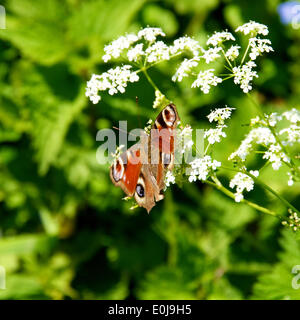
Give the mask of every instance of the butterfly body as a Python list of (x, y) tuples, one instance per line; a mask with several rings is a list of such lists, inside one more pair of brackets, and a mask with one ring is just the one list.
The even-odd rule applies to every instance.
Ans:
[(174, 149), (175, 133), (179, 118), (175, 105), (171, 104), (163, 109), (156, 119), (148, 136), (145, 132), (141, 136), (141, 140), (126, 151), (121, 154), (114, 162), (110, 168), (110, 176), (113, 183), (117, 186), (121, 187), (128, 196), (134, 197), (138, 205), (145, 208), (149, 213), (157, 201), (163, 200), (164, 179), (166, 171), (172, 170), (174, 163)]

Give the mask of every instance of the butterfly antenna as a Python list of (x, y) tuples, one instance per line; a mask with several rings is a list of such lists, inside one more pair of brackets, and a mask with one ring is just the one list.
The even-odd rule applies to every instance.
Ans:
[(123, 132), (129, 135), (131, 135), (136, 137), (139, 135), (132, 134), (134, 133), (128, 132), (126, 131), (121, 129), (114, 126), (113, 125), (113, 129)]

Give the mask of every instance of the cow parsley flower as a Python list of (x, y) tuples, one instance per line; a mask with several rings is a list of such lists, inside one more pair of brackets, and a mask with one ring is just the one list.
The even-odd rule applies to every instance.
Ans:
[(134, 47), (128, 50), (127, 55), (129, 61), (132, 61), (137, 62), (141, 57), (145, 55), (145, 52), (143, 50), (143, 44), (141, 43), (139, 44), (138, 44)]
[(247, 156), (250, 152), (252, 149), (252, 138), (249, 134), (241, 143), (237, 150), (230, 155), (228, 159), (229, 160), (238, 160), (245, 161)]
[(274, 170), (278, 170), (281, 166), (283, 162), (289, 162), (290, 160), (282, 150), (281, 146), (278, 144), (273, 144), (269, 146), (268, 150), (264, 153), (263, 158), (264, 159), (268, 159), (272, 165), (272, 166)]
[[(282, 115), (280, 115), (276, 112), (274, 112), (268, 115), (268, 114), (263, 115), (268, 123), (269, 126), (274, 127), (275, 127), (278, 122), (282, 120)], [(263, 120), (261, 120), (261, 123), (263, 124), (266, 122)]]
[(214, 121), (218, 123), (218, 125), (223, 125), (226, 119), (229, 119), (231, 116), (232, 110), (236, 109), (234, 108), (226, 107), (224, 108), (216, 108), (215, 110), (211, 111), (209, 115), (207, 116), (209, 120), (209, 122), (213, 122)]
[(176, 81), (181, 82), (183, 78), (188, 76), (192, 68), (196, 67), (200, 58), (199, 57), (195, 57), (191, 59), (189, 59), (185, 58), (176, 71), (176, 72), (172, 77), (172, 81)]
[(208, 64), (213, 61), (220, 57), (220, 54), (217, 52), (220, 52), (222, 49), (219, 47), (212, 47), (214, 48), (210, 48), (207, 50), (202, 49), (203, 55), (201, 57), (205, 59), (206, 63)]
[(191, 51), (194, 57), (198, 56), (201, 47), (197, 41), (187, 36), (183, 36), (185, 37), (181, 37), (175, 40), (174, 41), (173, 45), (170, 48), (170, 50), (171, 54), (175, 54), (184, 52), (185, 51)]
[[(240, 202), (244, 197), (242, 193), (243, 193), (244, 190), (250, 191), (253, 190), (254, 186), (254, 182), (253, 179), (246, 174), (239, 172), (230, 180), (230, 182), (229, 186), (233, 189), (236, 188), (235, 199), (236, 202)], [(258, 175), (258, 171), (254, 174), (252, 174), (256, 176)]]
[(161, 30), (163, 29), (159, 28), (148, 27), (143, 29), (138, 32), (138, 38), (141, 39), (143, 38), (151, 43), (155, 41), (158, 35), (159, 36), (165, 36), (165, 33)]
[(244, 25), (238, 27), (235, 31), (244, 33), (246, 35), (250, 34), (252, 36), (256, 36), (257, 34), (268, 35), (269, 31), (268, 32), (268, 28), (266, 25), (258, 23), (253, 21), (249, 21), (249, 22), (244, 24)]
[(169, 60), (170, 58), (170, 48), (162, 41), (158, 41), (146, 49), (146, 56), (147, 62), (151, 62), (149, 63), (155, 62), (161, 60)]
[(186, 152), (187, 150), (191, 150), (191, 149), (194, 144), (193, 140), (192, 139), (192, 132), (193, 130), (190, 125), (186, 125), (186, 126), (182, 128), (182, 127), (177, 129), (176, 140), (176, 150), (177, 150), (182, 154)]
[(162, 106), (167, 104), (168, 102), (167, 98), (158, 90), (155, 90), (155, 99), (153, 103), (153, 107), (154, 109), (162, 107)]
[(297, 124), (293, 124), (287, 128), (282, 129), (279, 133), (279, 135), (286, 135), (286, 139), (283, 142), (284, 146), (288, 144), (292, 146), (293, 145), (296, 143), (300, 143), (300, 126), (296, 125)]
[(265, 52), (267, 52), (274, 51), (272, 47), (271, 46), (271, 41), (268, 39), (262, 39), (253, 37), (255, 38), (249, 38), (249, 42), (251, 49), (250, 53), (249, 55), (251, 60), (255, 60), (257, 57), (258, 56)]
[(91, 80), (87, 81), (86, 95), (94, 104), (98, 102), (102, 98), (98, 95), (98, 91), (103, 91), (108, 90), (108, 93), (111, 95), (115, 94), (119, 92), (124, 93), (128, 82), (135, 82), (139, 80), (139, 77), (136, 72), (130, 70), (132, 67), (129, 65), (125, 65), (121, 67), (112, 68), (105, 72), (100, 75), (93, 74)]
[(239, 50), (241, 47), (237, 45), (232, 45), (226, 52), (225, 54), (228, 59), (232, 61), (234, 61), (239, 55)]
[(283, 113), (283, 115), (286, 119), (292, 123), (297, 124), (295, 123), (300, 122), (300, 111), (294, 108), (290, 110)]
[(176, 179), (174, 175), (171, 171), (167, 171), (166, 175), (165, 176), (165, 188), (169, 187), (171, 184), (175, 184)]
[(192, 83), (192, 88), (199, 87), (205, 94), (209, 93), (210, 87), (213, 86), (217, 86), (219, 82), (220, 84), (222, 81), (222, 79), (214, 75), (213, 70), (214, 72), (214, 69), (210, 69), (205, 71), (200, 71), (198, 75), (196, 80)]
[(230, 155), (228, 159), (231, 160), (238, 160), (245, 161), (246, 158), (248, 154), (252, 151), (254, 142), (255, 143), (260, 144), (264, 146), (268, 146), (276, 143), (276, 140), (269, 128), (263, 127), (259, 127), (251, 130), (242, 141), (238, 149)]
[(209, 45), (217, 46), (221, 45), (224, 41), (232, 40), (235, 41), (235, 39), (233, 35), (229, 32), (227, 31), (224, 31), (220, 32), (216, 32), (208, 39), (206, 44)]
[(234, 78), (234, 82), (235, 84), (239, 84), (244, 93), (248, 93), (251, 89), (252, 91), (252, 86), (250, 82), (252, 81), (254, 77), (258, 78), (257, 72), (252, 70), (256, 65), (253, 61), (248, 61), (247, 63), (241, 66), (234, 67), (233, 70)]
[(263, 159), (267, 159), (271, 164), (273, 169), (277, 170), (281, 167), (283, 163), (289, 163), (290, 161), (289, 157), (284, 153), (281, 147), (277, 142), (275, 137), (271, 131), (268, 127), (258, 127), (252, 129), (241, 143), (238, 149), (229, 156), (228, 160), (239, 160), (243, 162), (245, 161), (247, 156), (253, 149), (255, 144), (257, 145), (261, 145), (266, 148), (262, 157)]
[(124, 49), (128, 49), (132, 44), (138, 40), (137, 36), (133, 34), (127, 34), (129, 35), (122, 36), (112, 42), (104, 47), (105, 54), (102, 58), (104, 62), (108, 62), (113, 56), (113, 58), (117, 58), (120, 56)]
[(226, 137), (226, 133), (223, 130), (224, 127), (227, 127), (225, 126), (220, 126), (215, 129), (211, 129), (205, 130), (204, 137), (207, 138), (207, 139), (210, 144), (214, 144), (216, 142), (220, 142), (221, 138), (222, 137)]
[(211, 172), (211, 171), (215, 171), (217, 168), (221, 166), (220, 162), (216, 160), (211, 160), (213, 159), (209, 156), (205, 156), (202, 158), (197, 158), (190, 163), (191, 170), (188, 170), (187, 173), (189, 175), (189, 179), (188, 177), (189, 182), (193, 182), (197, 180), (207, 180)]

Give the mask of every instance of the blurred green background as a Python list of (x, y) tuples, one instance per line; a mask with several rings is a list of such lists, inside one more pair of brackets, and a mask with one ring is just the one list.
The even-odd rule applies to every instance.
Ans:
[[(237, 204), (217, 191), (201, 183), (185, 184), (180, 188), (173, 186), (167, 190), (165, 199), (157, 204), (149, 216), (144, 209), (129, 210), (130, 204), (121, 200), (123, 192), (113, 186), (109, 178), (108, 165), (99, 165), (96, 161), (96, 151), (99, 145), (95, 140), (97, 130), (118, 125), (118, 121), (128, 119), (128, 130), (136, 127), (137, 119), (141, 118), (141, 126), (157, 113), (151, 108), (155, 93), (143, 77), (137, 84), (131, 84), (125, 94), (113, 96), (105, 95), (98, 105), (91, 104), (84, 94), (85, 85), (92, 73), (101, 73), (110, 66), (102, 63), (103, 45), (127, 32), (135, 32), (148, 25), (162, 27), (167, 35), (167, 43), (184, 34), (194, 37), (204, 44), (208, 34), (225, 29), (232, 31), (239, 25), (252, 20), (268, 25), (271, 39), (275, 52), (259, 60), (259, 78), (254, 83), (266, 111), (282, 111), (300, 106), (300, 31), (281, 24), (277, 12), (278, 0), (260, 1), (200, 0), (149, 1), (139, 0), (64, 0), (10, 0), (0, 2), (7, 9), (6, 30), (0, 30), (0, 264), (6, 269), (6, 290), (0, 289), (0, 299), (269, 299), (300, 299), (300, 291), (292, 288), (292, 267), (300, 263), (300, 243), (295, 233), (282, 227), (279, 220), (262, 214), (242, 204)], [(249, 128), (244, 126), (255, 113), (240, 89), (228, 81), (206, 95), (189, 87), (185, 82), (174, 84), (170, 80), (178, 61), (160, 64), (150, 74), (170, 99), (174, 101), (183, 120), (198, 129), (208, 126), (206, 116), (210, 109), (226, 105), (236, 108), (227, 133), (228, 137), (219, 146), (214, 155), (219, 161), (225, 161)], [(299, 209), (299, 184), (288, 188), (285, 169), (275, 172), (267, 168), (260, 176)], [(272, 197), (257, 186), (247, 197), (284, 215), (285, 209)], [(250, 169), (261, 165), (261, 160), (253, 159)], [(225, 183), (231, 176), (224, 172), (221, 178)]]

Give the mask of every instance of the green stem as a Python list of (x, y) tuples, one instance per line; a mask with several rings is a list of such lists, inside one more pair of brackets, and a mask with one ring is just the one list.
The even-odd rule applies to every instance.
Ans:
[(250, 46), (250, 40), (248, 44), (248, 45), (242, 59), (241, 64), (242, 66), (249, 50)]
[(286, 207), (291, 209), (295, 212), (297, 212), (300, 216), (300, 214), (299, 210), (298, 210), (284, 198), (281, 196), (274, 190), (259, 179), (247, 171), (233, 168), (228, 167), (224, 166), (219, 167), (226, 170), (236, 171), (234, 172), (240, 172), (245, 174), (252, 178), (256, 183), (260, 185), (265, 189), (267, 190), (280, 200)]
[(232, 65), (228, 58), (227, 57), (223, 49), (223, 47), (221, 50), (226, 61), (229, 65), (231, 68), (232, 70)]
[[(281, 217), (274, 212), (257, 204), (245, 199), (242, 199), (241, 202), (246, 204), (261, 212), (266, 214), (271, 215), (279, 219), (281, 219)], [(216, 180), (216, 182), (212, 182), (208, 180), (207, 180), (204, 182), (214, 187), (229, 197), (233, 199), (235, 199), (235, 197), (234, 193), (233, 193), (222, 185), (220, 181), (215, 177), (214, 177)]]
[(211, 145), (209, 142), (205, 150), (204, 155), (206, 155)]
[(235, 76), (233, 73), (232, 75), (231, 75), (227, 77), (222, 79), (222, 81), (228, 80), (229, 79)]
[(271, 193), (276, 197), (283, 203), (284, 203), (286, 207), (292, 210), (298, 214), (300, 215), (300, 211), (297, 209), (290, 203), (269, 186), (267, 185), (259, 179), (254, 176), (251, 173), (247, 172), (243, 172), (252, 178), (255, 182), (259, 184)]
[(147, 71), (147, 68), (142, 68), (141, 70), (144, 74), (146, 77), (148, 81), (152, 86), (154, 89), (160, 92), (161, 92), (157, 86), (153, 81), (149, 75)]

